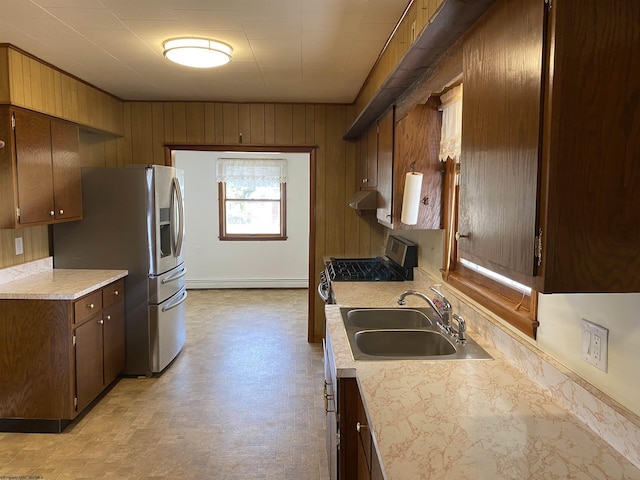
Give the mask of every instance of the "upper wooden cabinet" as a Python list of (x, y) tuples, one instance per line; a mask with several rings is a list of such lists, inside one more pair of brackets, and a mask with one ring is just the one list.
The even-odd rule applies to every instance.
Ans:
[[(377, 123), (378, 134), (377, 149), (377, 180), (378, 202), (377, 216), (378, 222), (387, 227), (398, 229), (437, 229), (441, 227), (441, 217), (442, 177), (438, 155), (441, 127), (441, 114), (436, 107), (429, 105), (418, 105), (395, 124), (394, 109), (389, 110)], [(412, 163), (415, 171), (423, 173), (421, 198), (424, 202), (420, 205), (418, 220), (414, 226), (401, 223), (402, 206), (406, 174), (412, 170)]]
[(375, 189), (377, 185), (378, 149), (378, 128), (377, 123), (368, 128), (370, 129), (362, 135), (359, 140), (360, 151), (359, 162), (359, 185), (361, 190), (366, 190)]
[(394, 146), (394, 109), (390, 108), (377, 122), (378, 132), (377, 169), (377, 185), (378, 197), (377, 220), (382, 224), (391, 228), (393, 225), (393, 162), (394, 154), (393, 150)]
[(458, 241), (460, 255), (544, 292), (640, 292), (640, 188), (640, 161), (640, 57), (637, 53), (640, 37), (637, 21), (640, 16), (640, 3), (635, 0), (600, 2), (596, 0), (554, 0), (551, 8), (540, 0), (499, 0), (475, 25), (464, 43), (464, 81), (459, 233), (466, 236)]
[[(441, 229), (442, 189), (442, 169), (443, 165), (438, 158), (441, 130), (441, 115), (436, 106), (419, 104), (415, 106), (406, 116), (398, 121), (395, 126), (394, 143), (394, 176), (393, 197), (394, 227), (401, 229)], [(407, 225), (401, 222), (402, 204), (404, 193), (406, 173), (412, 171), (412, 164), (414, 170), (423, 174), (421, 196), (421, 204), (418, 211), (418, 219), (416, 225)]]
[(82, 219), (81, 192), (81, 177), (79, 151), (78, 127), (72, 124), (23, 110), (3, 108), (1, 113), (0, 138), (6, 142), (6, 146), (0, 151), (0, 183), (3, 187), (3, 195), (0, 201), (0, 225), (4, 228), (12, 228)]

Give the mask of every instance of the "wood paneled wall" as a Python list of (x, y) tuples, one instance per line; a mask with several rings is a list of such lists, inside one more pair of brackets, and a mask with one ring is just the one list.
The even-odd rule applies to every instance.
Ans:
[(441, 5), (445, 0), (413, 0), (405, 16), (393, 35), (368, 76), (355, 101), (355, 116), (359, 115), (365, 108), (387, 79), (394, 70), (404, 55), (411, 46), (415, 38), (429, 23), (430, 19), (434, 16)]
[(0, 45), (0, 103), (8, 103), (100, 130), (120, 135), (123, 131), (122, 118), (122, 101), (63, 72), (10, 45)]
[[(89, 142), (90, 136), (85, 134), (81, 143), (85, 152), (83, 156), (85, 164), (115, 166), (131, 163), (152, 164), (164, 164), (164, 144), (251, 146), (315, 146), (315, 185), (316, 199), (313, 210), (315, 237), (315, 276), (310, 279), (310, 287), (314, 292), (325, 255), (380, 255), (384, 239), (384, 229), (373, 216), (360, 216), (347, 205), (347, 199), (357, 190), (356, 174), (357, 144), (341, 140), (352, 119), (353, 107), (348, 105), (233, 103), (201, 102), (125, 102), (124, 109), (125, 134), (123, 138)], [(318, 341), (324, 334), (323, 303), (316, 296), (312, 337)]]
[[(49, 256), (49, 238), (47, 226), (32, 227), (19, 229), (4, 229), (0, 230), (0, 268), (16, 265), (38, 259), (44, 258)], [(15, 255), (15, 238), (22, 237), (24, 253), (21, 255)]]

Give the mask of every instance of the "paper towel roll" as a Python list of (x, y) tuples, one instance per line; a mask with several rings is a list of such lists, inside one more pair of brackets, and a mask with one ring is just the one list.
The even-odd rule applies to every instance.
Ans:
[(413, 225), (417, 224), (419, 205), (420, 205), (421, 189), (423, 177), (422, 173), (416, 172), (410, 172), (406, 174), (405, 181), (405, 185), (403, 197), (401, 222), (407, 225)]

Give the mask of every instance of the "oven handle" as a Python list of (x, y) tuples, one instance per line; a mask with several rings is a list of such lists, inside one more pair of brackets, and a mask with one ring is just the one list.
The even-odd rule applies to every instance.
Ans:
[(329, 295), (328, 290), (323, 288), (323, 284), (324, 283), (320, 282), (317, 289), (320, 297), (325, 303), (327, 303), (329, 299)]
[(176, 307), (185, 302), (188, 294), (186, 290), (185, 289), (180, 299), (171, 303), (169, 303), (166, 305), (162, 307), (162, 312), (166, 312)]

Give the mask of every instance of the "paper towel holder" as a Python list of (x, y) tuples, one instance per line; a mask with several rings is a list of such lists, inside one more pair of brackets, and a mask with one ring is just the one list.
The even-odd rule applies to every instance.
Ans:
[(406, 173), (405, 180), (405, 185), (402, 203), (401, 223), (408, 225), (417, 225), (419, 214), (419, 207), (420, 203), (424, 203), (425, 199), (428, 203), (428, 198), (426, 197), (421, 198), (422, 177), (423, 177), (422, 173), (415, 171), (415, 161), (410, 164), (411, 171)]

